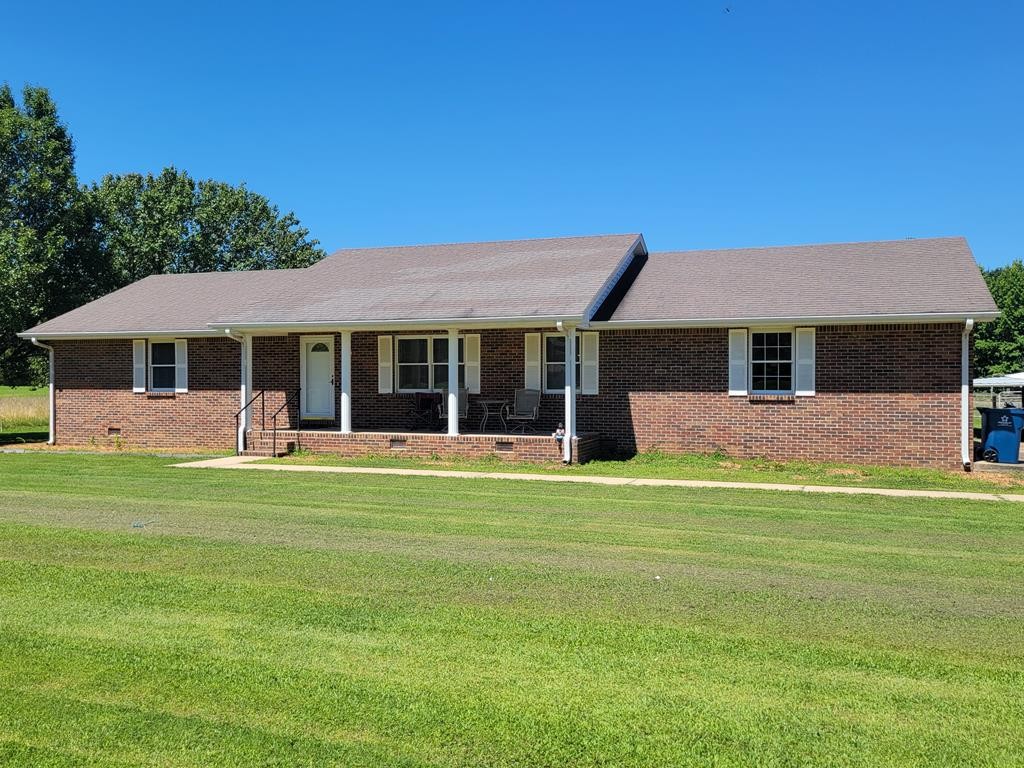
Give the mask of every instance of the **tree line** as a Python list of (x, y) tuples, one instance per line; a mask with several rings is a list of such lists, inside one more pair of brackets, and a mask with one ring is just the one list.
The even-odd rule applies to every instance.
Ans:
[[(187, 172), (169, 166), (158, 174), (111, 174), (92, 184), (81, 184), (76, 176), (73, 140), (46, 88), (25, 86), (20, 105), (6, 83), (0, 92), (0, 385), (45, 381), (45, 363), (38, 349), (18, 339), (14, 334), (151, 274), (306, 267), (326, 255), (292, 212), (284, 214), (266, 198), (244, 187), (213, 180), (195, 181)], [(1024, 370), (1024, 265), (1020, 260), (982, 273), (1003, 315), (997, 321), (980, 325), (976, 331), (975, 375), (993, 375)]]
[(56, 105), (45, 87), (25, 86), (19, 104), (7, 83), (0, 88), (0, 384), (38, 383), (45, 378), (45, 361), (36, 348), (18, 339), (14, 334), (151, 274), (306, 267), (326, 255), (293, 213), (283, 213), (265, 197), (244, 187), (213, 180), (196, 181), (185, 171), (169, 166), (159, 173), (107, 175), (97, 182), (82, 185), (76, 176), (74, 146), (71, 134), (59, 117)]

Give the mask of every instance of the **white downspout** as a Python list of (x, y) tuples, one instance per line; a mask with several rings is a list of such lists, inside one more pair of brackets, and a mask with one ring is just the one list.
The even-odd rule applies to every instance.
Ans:
[(971, 418), (970, 397), (970, 337), (974, 324), (973, 318), (968, 318), (965, 322), (961, 344), (961, 458), (965, 471), (970, 471), (973, 458), (972, 452), (973, 442), (973, 430)]
[[(241, 344), (240, 353), (240, 409), (245, 407), (251, 394), (249, 390), (249, 367), (250, 349), (246, 339), (252, 338), (231, 333), (230, 329), (225, 329), (226, 336)], [(239, 454), (245, 449), (245, 436), (249, 423), (249, 413), (248, 409), (241, 414), (236, 438), (236, 449)]]
[(33, 336), (30, 341), (36, 346), (48, 351), (48, 390), (49, 435), (47, 445), (55, 445), (55, 381), (54, 358), (54, 351), (52, 346), (40, 342)]

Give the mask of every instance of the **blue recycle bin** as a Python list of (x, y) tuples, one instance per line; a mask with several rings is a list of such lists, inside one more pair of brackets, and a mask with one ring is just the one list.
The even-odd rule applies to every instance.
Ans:
[(982, 420), (982, 456), (983, 460), (1007, 464), (1019, 464), (1022, 429), (1024, 431), (1024, 408), (981, 408)]

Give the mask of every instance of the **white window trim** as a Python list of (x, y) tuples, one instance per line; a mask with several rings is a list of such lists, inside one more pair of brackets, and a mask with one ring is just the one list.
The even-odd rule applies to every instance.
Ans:
[[(763, 326), (749, 328), (747, 336), (747, 381), (749, 393), (753, 395), (795, 395), (796, 371), (795, 327), (789, 326)], [(787, 390), (758, 390), (753, 387), (753, 345), (754, 335), (759, 333), (789, 333), (791, 337), (790, 350), (791, 348), (789, 363), (791, 367), (790, 374), (791, 388)], [(771, 362), (786, 362), (784, 361), (767, 361)]]
[(173, 364), (160, 364), (155, 367), (170, 368), (174, 374), (174, 381), (176, 383), (177, 359), (177, 348), (176, 341), (178, 340), (173, 337), (154, 337), (146, 340), (146, 379), (148, 392), (163, 393), (175, 393), (177, 390), (174, 382), (169, 388), (158, 388), (153, 385), (153, 371), (154, 365), (152, 361), (152, 349), (154, 344), (162, 344), (167, 343), (171, 344), (175, 351), (175, 359)]
[[(396, 393), (406, 394), (426, 392), (439, 392), (447, 389), (447, 373), (442, 386), (438, 386), (433, 380), (435, 365), (447, 365), (446, 361), (434, 363), (434, 339), (444, 339), (447, 344), (448, 337), (445, 333), (432, 335), (395, 335), (393, 358), (394, 364), (394, 389)], [(417, 340), (422, 339), (427, 340), (427, 363), (407, 363), (403, 365), (428, 365), (428, 380), (436, 386), (425, 388), (400, 388), (400, 369), (402, 364), (399, 357), (400, 341), (405, 340)], [(466, 365), (466, 335), (459, 335), (459, 339), (463, 351), (462, 360), (459, 365), (463, 370), (463, 380), (467, 382)]]
[[(541, 362), (542, 392), (545, 394), (560, 395), (564, 395), (565, 391), (564, 386), (552, 389), (548, 387), (547, 378), (547, 339), (551, 337), (557, 337), (566, 338), (567, 334), (555, 332), (547, 332), (542, 334), (541, 345)], [(580, 395), (581, 389), (582, 357), (582, 346), (578, 337), (577, 339), (576, 350), (577, 359), (576, 393)], [(565, 362), (556, 362), (551, 363), (551, 365), (565, 365)]]

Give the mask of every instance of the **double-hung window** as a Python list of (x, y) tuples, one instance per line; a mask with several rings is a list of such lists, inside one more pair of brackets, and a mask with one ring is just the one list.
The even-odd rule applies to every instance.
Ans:
[[(428, 391), (448, 388), (448, 336), (427, 336), (407, 337), (397, 336), (396, 357), (398, 392)], [(460, 389), (466, 386), (465, 355), (464, 338), (460, 337), (458, 341), (458, 380)]]
[(176, 345), (174, 341), (167, 342), (150, 342), (149, 347), (149, 373), (150, 391), (159, 392), (174, 392), (176, 387)]
[(152, 392), (179, 392), (183, 393), (188, 391), (188, 364), (187, 341), (183, 339), (134, 339), (132, 343), (132, 391), (137, 393)]
[(793, 333), (788, 331), (752, 331), (750, 336), (751, 366), (750, 371), (752, 392), (766, 394), (787, 394), (793, 392)]
[[(564, 334), (545, 334), (544, 339), (543, 356), (544, 392), (551, 394), (564, 394), (566, 375), (566, 338)], [(581, 385), (581, 350), (582, 346), (578, 338), (576, 346), (576, 357), (575, 361), (576, 371), (575, 383), (578, 392)]]

